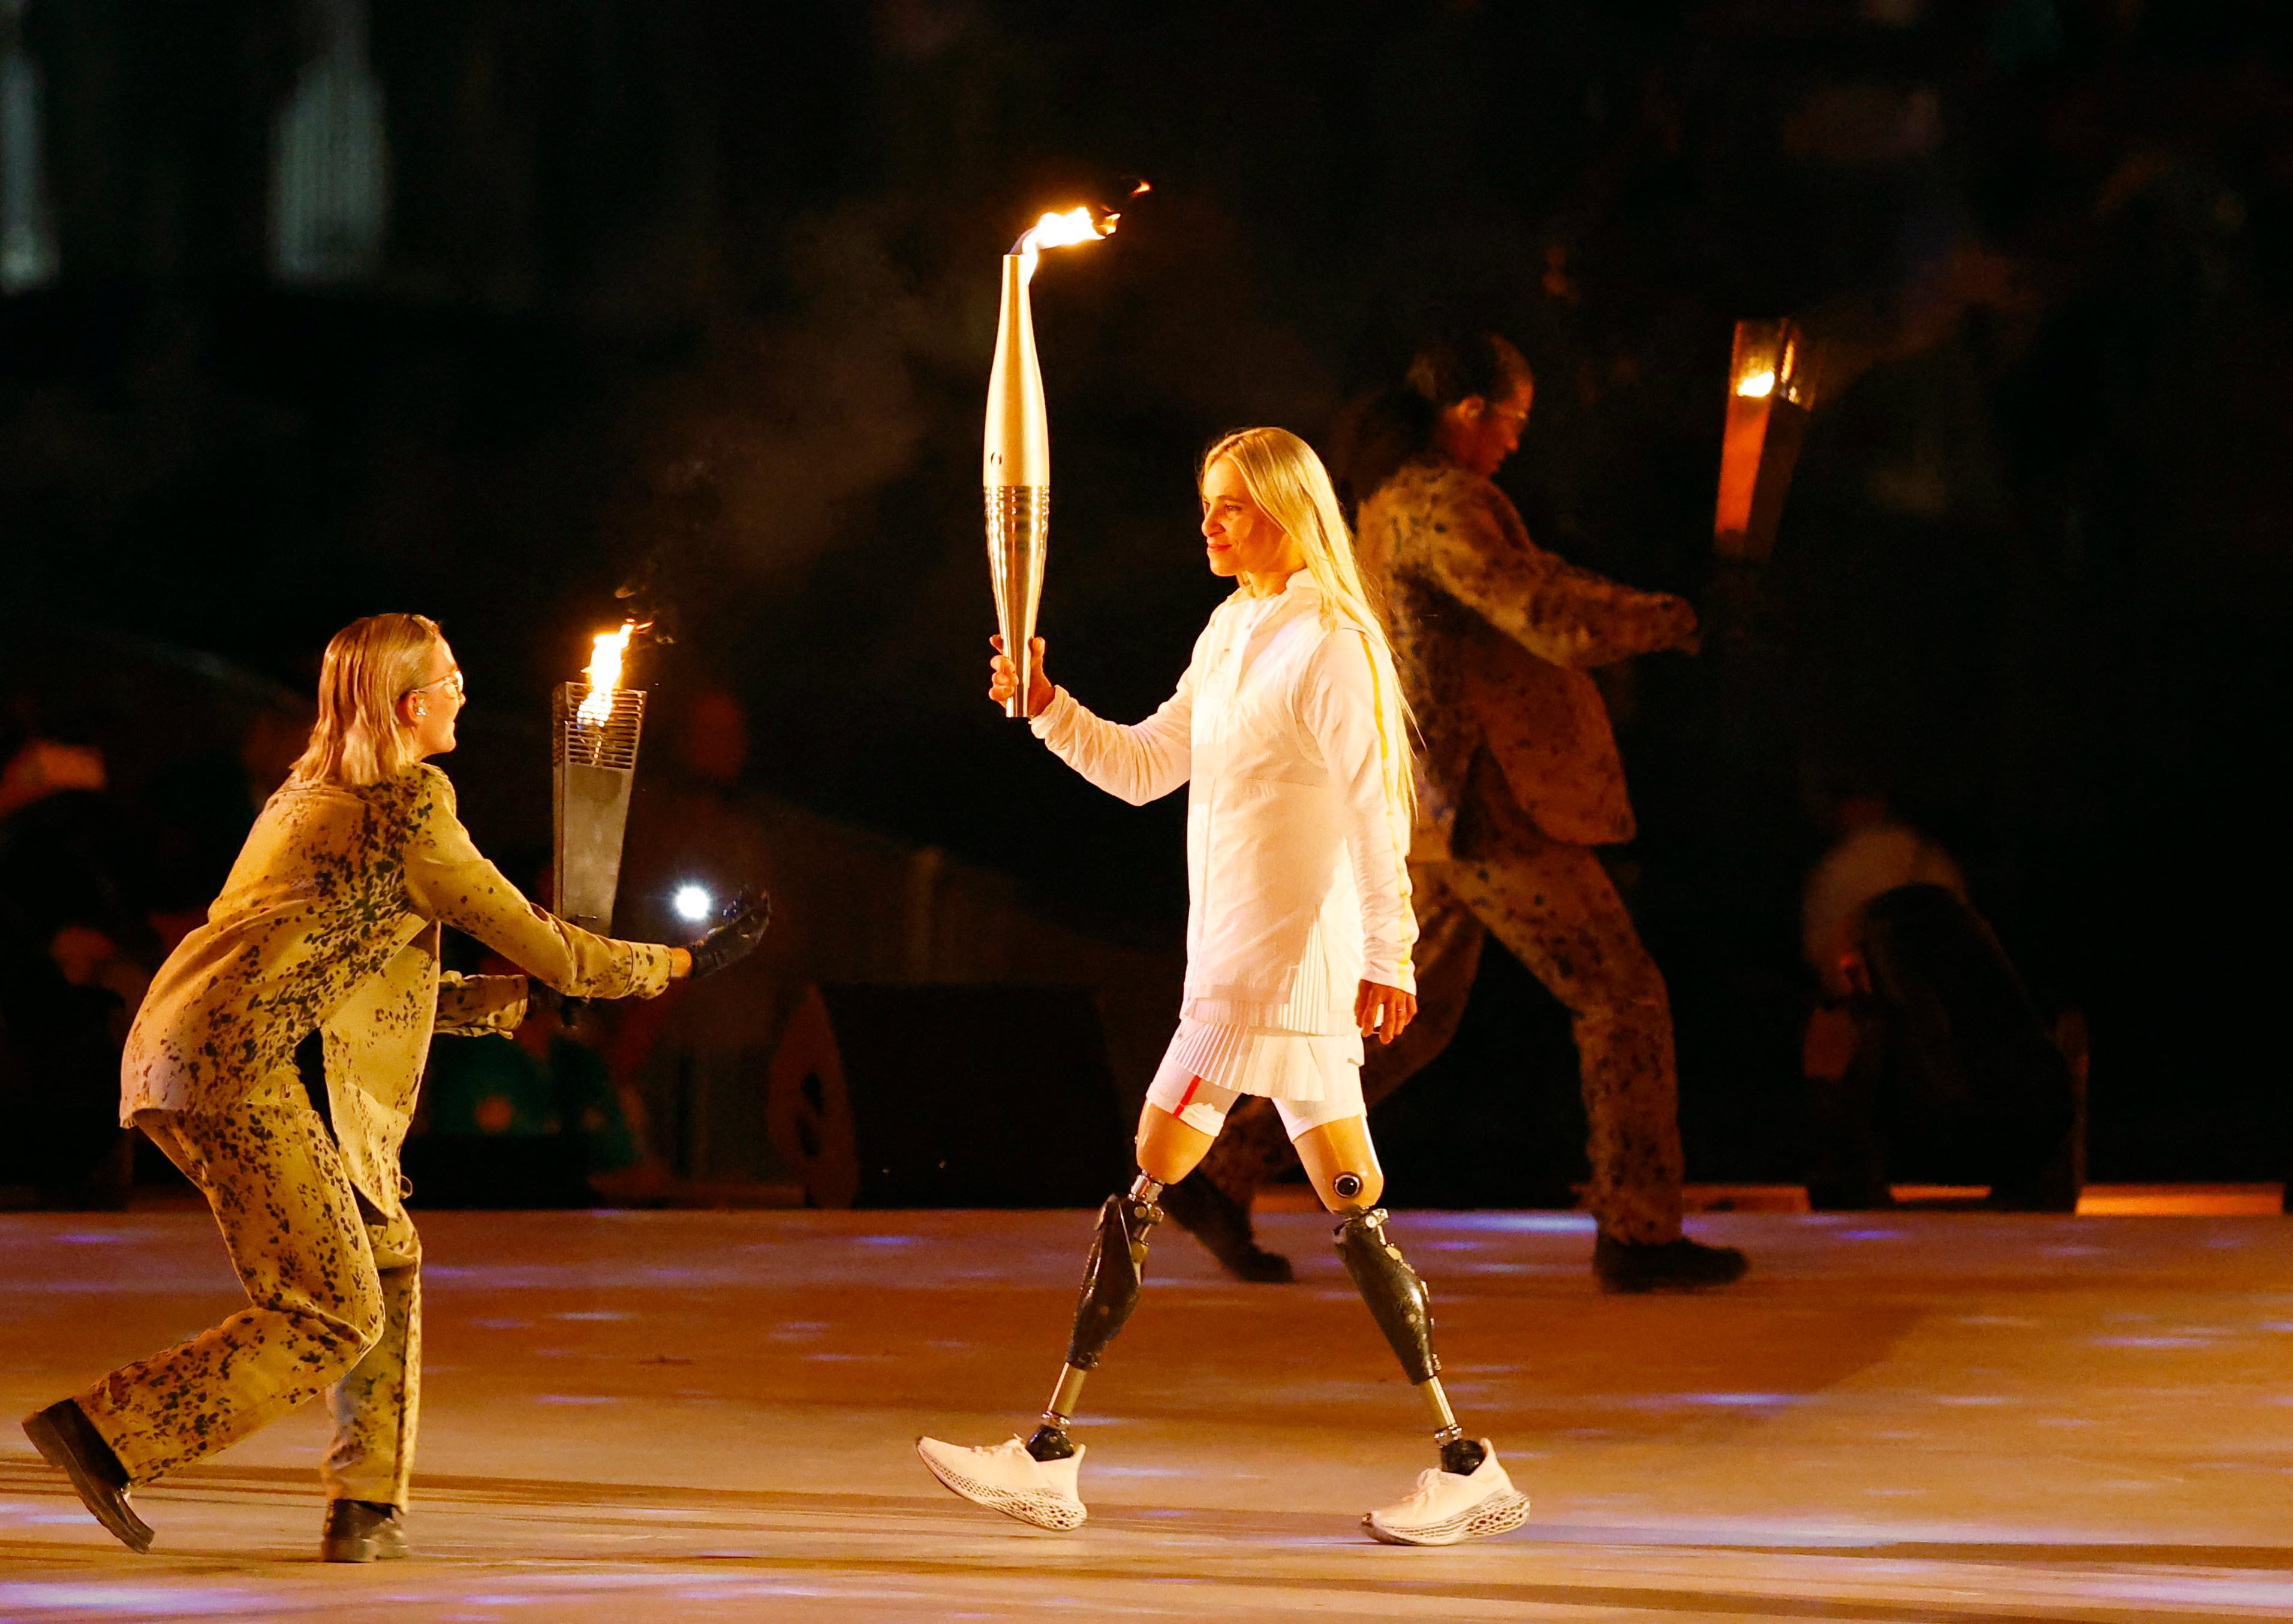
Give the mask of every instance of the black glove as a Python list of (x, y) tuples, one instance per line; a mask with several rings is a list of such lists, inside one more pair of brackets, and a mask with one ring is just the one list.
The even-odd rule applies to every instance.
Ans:
[(720, 971), (747, 957), (762, 941), (772, 916), (770, 895), (760, 891), (751, 895), (744, 891), (725, 906), (721, 923), (689, 948), (692, 962), (691, 977), (696, 980)]

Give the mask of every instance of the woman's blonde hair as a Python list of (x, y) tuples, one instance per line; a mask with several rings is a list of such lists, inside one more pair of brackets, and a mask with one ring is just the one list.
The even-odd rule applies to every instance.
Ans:
[(1359, 570), (1349, 527), (1328, 473), (1317, 454), (1302, 438), (1279, 427), (1258, 427), (1232, 432), (1211, 445), (1198, 468), (1198, 489), (1218, 460), (1229, 459), (1254, 502), (1298, 544), (1310, 575), (1323, 594), (1321, 613), (1325, 626), (1349, 626), (1364, 637), (1375, 683), (1389, 789), (1408, 819), (1415, 813), (1414, 778), (1409, 751), (1410, 715), (1396, 672), (1380, 601)]
[(425, 682), (431, 650), (444, 640), (436, 623), (418, 614), (391, 613), (360, 618), (334, 635), (325, 651), (319, 683), (317, 720), (306, 747), (291, 770), (292, 781), (363, 787), (397, 777), (416, 763), (410, 732), (395, 714), (398, 700)]

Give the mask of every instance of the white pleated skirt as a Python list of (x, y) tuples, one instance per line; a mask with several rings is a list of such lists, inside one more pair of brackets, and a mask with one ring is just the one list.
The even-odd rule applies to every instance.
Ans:
[(1150, 1087), (1182, 1087), (1194, 1078), (1235, 1093), (1310, 1103), (1349, 1093), (1358, 1098), (1358, 1071), (1364, 1058), (1363, 1040), (1357, 1031), (1327, 1036), (1261, 1030), (1182, 1018)]

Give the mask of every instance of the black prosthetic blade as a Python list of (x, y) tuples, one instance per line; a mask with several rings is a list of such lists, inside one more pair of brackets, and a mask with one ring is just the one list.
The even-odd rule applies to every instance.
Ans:
[(1109, 1197), (1103, 1207), (1088, 1257), (1067, 1361), (1075, 1369), (1095, 1370), (1103, 1353), (1127, 1321), (1139, 1297), (1142, 1283), (1141, 1264), (1155, 1208), (1139, 1208), (1134, 1221), (1132, 1203), (1120, 1195)]
[(1336, 1246), (1348, 1272), (1414, 1386), (1437, 1377), (1440, 1366), (1433, 1350), (1430, 1295), (1421, 1278), (1383, 1233), (1382, 1210), (1342, 1224), (1336, 1232)]

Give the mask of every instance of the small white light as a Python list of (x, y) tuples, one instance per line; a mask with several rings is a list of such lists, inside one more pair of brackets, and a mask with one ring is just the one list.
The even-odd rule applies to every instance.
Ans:
[(713, 897), (706, 888), (697, 884), (688, 884), (679, 887), (673, 895), (672, 904), (678, 916), (688, 922), (697, 923), (709, 917), (715, 907)]

